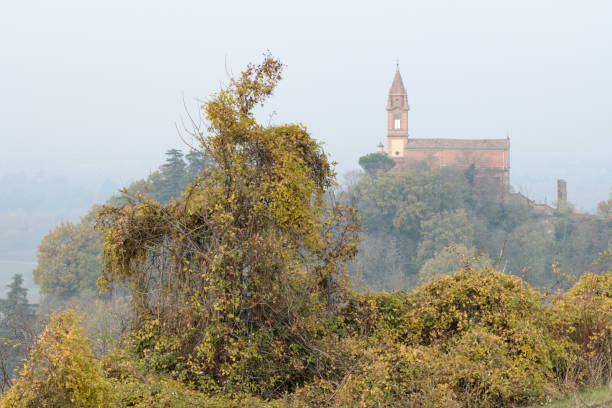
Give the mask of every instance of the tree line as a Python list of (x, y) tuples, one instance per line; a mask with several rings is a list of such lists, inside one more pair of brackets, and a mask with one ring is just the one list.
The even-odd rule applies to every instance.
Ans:
[[(488, 185), (478, 185), (474, 183), (473, 169), (451, 168), (431, 169), (424, 163), (398, 169), (393, 168), (392, 160), (380, 154), (372, 154), (359, 160), (365, 172), (347, 193), (362, 218), (364, 234), (355, 266), (357, 278), (371, 288), (388, 290), (407, 289), (437, 274), (448, 273), (459, 268), (457, 252), (469, 257), (485, 266), (491, 262), (509, 273), (521, 276), (537, 287), (543, 288), (556, 285), (558, 278), (551, 265), (556, 264), (563, 272), (576, 278), (586, 271), (602, 271), (608, 265), (593, 265), (592, 261), (612, 245), (612, 225), (607, 202), (600, 203), (597, 215), (576, 216), (568, 212), (555, 212), (553, 216), (544, 215), (522, 201), (512, 200), (512, 195), (501, 201)], [(571, 282), (564, 282), (564, 288), (570, 287)]]

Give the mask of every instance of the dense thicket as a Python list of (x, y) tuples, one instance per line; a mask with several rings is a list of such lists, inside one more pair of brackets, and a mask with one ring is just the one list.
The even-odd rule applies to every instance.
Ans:
[[(235, 337), (238, 322), (226, 321), (226, 336), (218, 335), (208, 347), (222, 342), (229, 359), (222, 366), (226, 381), (239, 373), (246, 384), (227, 383), (221, 388), (193, 380), (196, 376), (208, 378), (203, 370), (216, 367), (214, 359), (200, 366), (175, 364), (190, 355), (188, 348), (167, 349), (173, 345), (152, 315), (145, 323), (151, 330), (136, 329), (123, 346), (104, 359), (104, 377), (81, 336), (73, 313), (57, 315), (40, 338), (20, 378), (0, 402), (0, 406), (65, 406), (75, 402), (80, 406), (134, 407), (305, 407), (309, 406), (364, 407), (471, 407), (514, 406), (554, 398), (565, 392), (609, 382), (612, 378), (612, 270), (599, 275), (584, 274), (570, 291), (547, 298), (519, 278), (488, 269), (474, 270), (466, 263), (458, 273), (438, 277), (410, 292), (346, 294), (345, 301), (323, 319), (309, 320), (308, 331), (303, 327), (292, 336), (282, 330), (266, 330), (266, 336), (252, 336), (246, 343)], [(294, 381), (290, 394), (277, 387), (265, 393), (260, 385), (277, 383), (279, 372), (291, 373), (301, 369), (294, 364), (307, 363), (318, 354), (318, 370), (302, 370), (299, 377), (283, 377), (287, 384)], [(310, 311), (302, 308), (294, 318), (304, 321), (309, 319)], [(304, 349), (298, 346), (306, 338), (313, 349)], [(271, 343), (278, 348), (276, 355), (266, 345)]]
[[(600, 203), (600, 216), (577, 216), (570, 213), (557, 213), (552, 216), (540, 214), (526, 203), (516, 200), (499, 201), (493, 192), (474, 184), (470, 169), (430, 169), (423, 163), (407, 168), (393, 169), (387, 172), (366, 172), (350, 192), (355, 206), (362, 218), (364, 232), (357, 262), (357, 277), (372, 289), (392, 290), (410, 288), (425, 277), (431, 276), (430, 267), (432, 263), (442, 266), (441, 272), (448, 271), (442, 264), (456, 264), (448, 254), (448, 248), (459, 245), (467, 256), (490, 257), (502, 269), (509, 273), (523, 276), (536, 287), (550, 287), (557, 283), (558, 278), (551, 265), (556, 264), (563, 272), (576, 278), (586, 271), (604, 271), (609, 264), (592, 266), (592, 261), (612, 244), (612, 223), (606, 213), (606, 203)], [(565, 282), (563, 287), (567, 288), (570, 283)]]

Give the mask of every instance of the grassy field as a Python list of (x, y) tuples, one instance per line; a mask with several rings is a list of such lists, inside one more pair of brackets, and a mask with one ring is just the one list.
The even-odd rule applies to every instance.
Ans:
[(564, 400), (556, 401), (543, 405), (534, 405), (529, 408), (543, 407), (554, 408), (612, 408), (612, 385), (609, 386), (583, 392), (572, 396)]

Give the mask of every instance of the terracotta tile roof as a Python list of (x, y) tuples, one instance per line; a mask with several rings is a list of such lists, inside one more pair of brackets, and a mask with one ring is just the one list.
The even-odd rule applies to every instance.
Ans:
[(409, 138), (405, 149), (454, 149), (493, 150), (509, 150), (509, 139), (421, 139)]
[(399, 69), (398, 67), (396, 71), (392, 84), (391, 88), (389, 92), (391, 94), (398, 94), (405, 95), (406, 91), (403, 83)]

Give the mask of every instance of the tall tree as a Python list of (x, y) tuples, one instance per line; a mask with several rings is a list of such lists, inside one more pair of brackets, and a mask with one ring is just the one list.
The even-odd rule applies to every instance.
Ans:
[(425, 261), (452, 244), (461, 244), (466, 247), (472, 246), (473, 240), (473, 228), (469, 221), (465, 210), (462, 209), (453, 211), (443, 211), (442, 213), (433, 215), (421, 223), (421, 239), (418, 245), (416, 261), (420, 268)]
[(182, 192), (185, 185), (185, 169), (186, 165), (181, 151), (177, 149), (171, 149), (166, 152), (166, 162), (160, 166), (159, 174), (159, 178), (154, 179), (154, 186), (153, 190), (155, 195), (155, 199), (162, 203), (166, 203), (172, 198), (178, 198)]
[(22, 315), (26, 314), (28, 309), (27, 290), (23, 285), (23, 276), (20, 274), (14, 274), (11, 283), (7, 285), (9, 290), (7, 293), (7, 298), (2, 300), (2, 312), (5, 316), (12, 315)]
[(9, 289), (6, 299), (0, 299), (0, 392), (10, 387), (12, 378), (14, 377), (15, 372), (25, 355), (26, 350), (32, 345), (36, 331), (35, 322), (36, 318), (34, 313), (35, 311), (32, 306), (28, 304), (27, 295), (27, 290), (23, 285), (23, 277), (19, 274), (15, 274), (12, 279), (11, 283), (7, 286)]
[(56, 295), (64, 298), (72, 296), (85, 289), (95, 289), (101, 261), (100, 257), (101, 251), (101, 234), (93, 228), (92, 224), (84, 219), (79, 223), (66, 222), (61, 224), (43, 238), (38, 248), (38, 265), (33, 272), (35, 281), (40, 287), (42, 293)]
[(384, 154), (378, 153), (372, 153), (367, 155), (360, 157), (359, 164), (368, 174), (372, 175), (376, 174), (380, 172), (384, 172), (389, 170), (395, 166), (395, 161)]
[(610, 222), (612, 222), (612, 194), (611, 192), (610, 197), (607, 201), (602, 201), (598, 203), (597, 210), (598, 214), (606, 220)]
[(451, 190), (437, 171), (422, 167), (409, 168), (402, 171), (383, 173), (373, 176), (365, 176), (360, 179), (355, 189), (357, 200), (356, 206), (363, 218), (365, 230), (369, 232), (378, 231), (388, 233), (406, 234), (413, 239), (420, 239), (420, 223), (434, 214), (439, 213), (445, 209), (451, 209), (453, 204)]
[(206, 159), (204, 155), (199, 151), (191, 149), (185, 156), (186, 165), (185, 170), (183, 184), (185, 186), (191, 183), (202, 171), (208, 164)]

